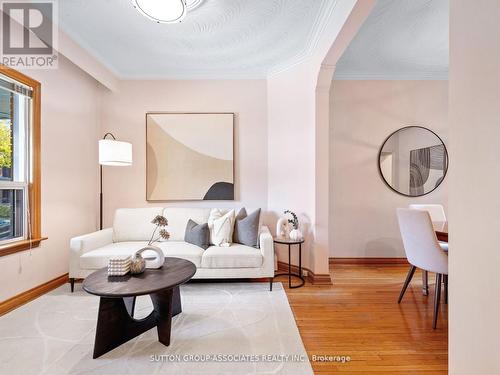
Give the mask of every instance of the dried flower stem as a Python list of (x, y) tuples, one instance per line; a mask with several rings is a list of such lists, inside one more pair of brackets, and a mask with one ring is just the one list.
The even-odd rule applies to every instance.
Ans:
[(148, 242), (148, 246), (152, 245), (155, 242), (160, 240), (160, 238), (168, 239), (170, 235), (169, 234), (165, 229), (161, 229), (159, 235), (159, 237), (155, 238), (155, 235), (159, 227), (164, 227), (168, 225), (168, 221), (165, 217), (161, 215), (157, 215), (151, 222), (151, 223), (156, 225), (154, 230)]
[(157, 225), (154, 230), (148, 243), (148, 245), (150, 245), (158, 240), (153, 240), (155, 234), (159, 226)]

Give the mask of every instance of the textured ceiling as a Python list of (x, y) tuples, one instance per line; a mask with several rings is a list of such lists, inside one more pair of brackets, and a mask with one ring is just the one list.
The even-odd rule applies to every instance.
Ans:
[(121, 78), (128, 79), (185, 79), (208, 78), (264, 78), (271, 72), (281, 69), (306, 57), (317, 40), (322, 27), (321, 23), (334, 8), (336, 0), (188, 0), (188, 4), (195, 3), (196, 7), (189, 12), (181, 24), (158, 24), (146, 18), (134, 9), (130, 0), (65, 0), (59, 2), (59, 26), (76, 41)]
[(337, 64), (334, 79), (447, 79), (448, 69), (448, 54), (449, 48), (448, 25), (449, 4), (447, 0), (378, 0), (373, 10)]

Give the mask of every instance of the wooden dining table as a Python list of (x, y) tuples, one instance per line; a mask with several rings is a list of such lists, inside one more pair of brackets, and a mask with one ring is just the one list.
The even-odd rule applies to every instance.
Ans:
[(446, 221), (435, 221), (437, 222), (432, 222), (434, 230), (439, 241), (446, 242), (448, 242), (448, 222)]
[[(438, 240), (442, 242), (448, 242), (448, 222), (446, 221), (433, 221), (432, 224)], [(428, 272), (426, 271), (422, 271), (422, 275), (423, 293), (424, 295), (428, 295)]]

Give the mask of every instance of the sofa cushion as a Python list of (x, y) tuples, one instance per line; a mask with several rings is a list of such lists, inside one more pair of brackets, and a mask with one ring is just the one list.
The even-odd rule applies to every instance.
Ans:
[(209, 242), (210, 234), (209, 229), (207, 223), (199, 224), (190, 219), (187, 224), (184, 238), (185, 242), (195, 245), (203, 249), (207, 249), (210, 245)]
[[(146, 241), (131, 241), (129, 242), (123, 242), (113, 243), (91, 251), (84, 254), (80, 257), (80, 267), (83, 269), (99, 269), (107, 266), (110, 258), (131, 255), (148, 245)], [(183, 242), (166, 241), (161, 243), (155, 243), (155, 245), (161, 248), (166, 257), (176, 257), (185, 259), (194, 263), (197, 267), (201, 267), (201, 256), (204, 250), (196, 246)], [(143, 256), (148, 256), (148, 253), (144, 253)]]
[(85, 253), (80, 258), (80, 267), (84, 269), (97, 269), (107, 267), (110, 258), (121, 257), (132, 255), (137, 251), (147, 246), (147, 241), (131, 241), (129, 242), (119, 242), (110, 244)]
[(258, 247), (259, 237), (259, 228), (260, 214), (261, 210), (260, 208), (255, 211), (248, 216), (245, 208), (242, 208), (238, 214), (235, 219), (233, 237), (233, 242), (245, 245), (254, 247)]
[(205, 250), (202, 255), (201, 266), (203, 268), (258, 268), (262, 266), (263, 261), (263, 257), (260, 250), (252, 247), (238, 244), (233, 244), (229, 247), (222, 247), (212, 246)]
[(199, 224), (207, 223), (210, 212), (210, 208), (188, 208), (168, 207), (163, 210), (163, 214), (167, 219), (169, 224), (166, 228), (170, 234), (170, 241), (183, 241), (187, 224), (190, 219)]
[(185, 259), (190, 261), (194, 263), (198, 269), (201, 265), (201, 261), (204, 250), (198, 246), (182, 241), (170, 241), (170, 240), (154, 244), (162, 249), (166, 257), (175, 257)]
[(159, 207), (147, 207), (149, 208), (117, 209), (115, 212), (113, 227), (113, 242), (134, 241), (148, 241), (153, 232), (155, 225), (151, 223), (156, 215), (161, 215), (163, 208)]
[(230, 210), (212, 209), (209, 214), (208, 225), (210, 229), (210, 245), (229, 247), (232, 242), (234, 226), (235, 212), (234, 210)]

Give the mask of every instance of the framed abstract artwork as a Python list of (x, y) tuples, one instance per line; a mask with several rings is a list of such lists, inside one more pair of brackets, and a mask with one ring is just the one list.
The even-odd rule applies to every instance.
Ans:
[(151, 201), (219, 200), (234, 200), (234, 113), (167, 113), (151, 112), (146, 114), (146, 140), (147, 144), (146, 157), (146, 200)]

